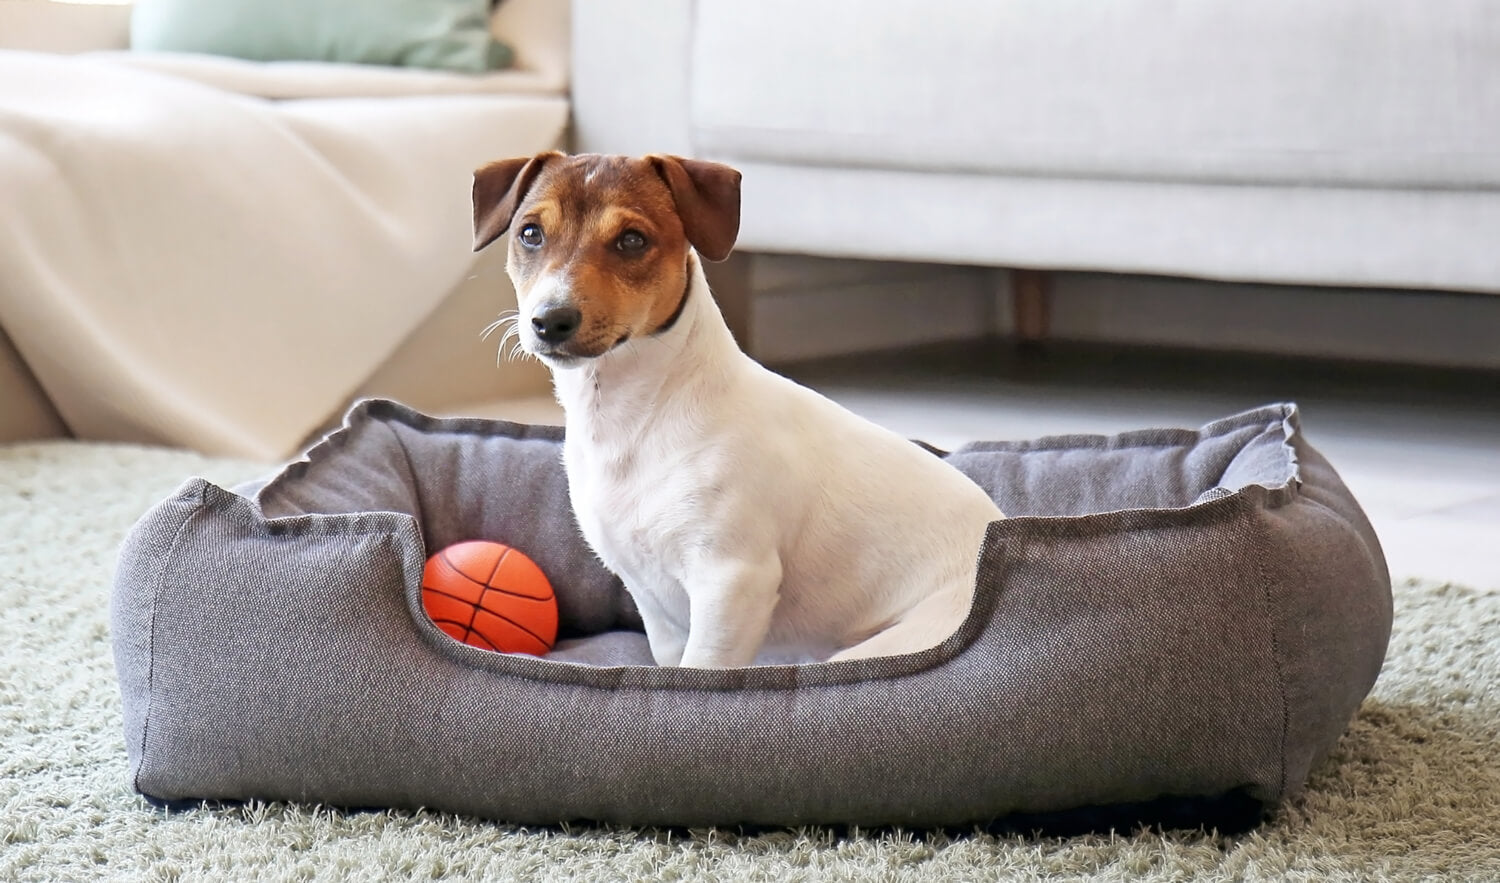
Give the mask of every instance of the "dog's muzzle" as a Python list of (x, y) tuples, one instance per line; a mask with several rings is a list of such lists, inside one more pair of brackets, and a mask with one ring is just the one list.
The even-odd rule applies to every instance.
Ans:
[(611, 340), (583, 333), (584, 318), (580, 309), (565, 303), (542, 304), (533, 311), (529, 320), (531, 333), (525, 347), (535, 355), (555, 366), (567, 366), (605, 354), (629, 338), (628, 333)]

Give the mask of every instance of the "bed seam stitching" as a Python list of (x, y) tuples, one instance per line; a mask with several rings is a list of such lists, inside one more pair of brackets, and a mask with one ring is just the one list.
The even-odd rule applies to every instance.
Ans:
[(197, 491), (197, 502), (183, 518), (176, 531), (152, 583), (151, 612), (147, 633), (148, 649), (148, 665), (146, 682), (147, 696), (147, 706), (142, 721), (140, 740), (140, 763), (132, 779), (132, 785), (138, 793), (145, 793), (140, 786), (142, 774), (146, 766), (146, 756), (150, 727), (156, 704), (155, 673), (157, 658), (157, 638), (156, 631), (165, 575), (181, 543), (188, 526), (206, 506), (206, 485), (200, 485)]
[[(1268, 631), (1270, 640), (1273, 669), (1281, 706), (1281, 722), (1279, 738), (1279, 780), (1277, 786), (1276, 802), (1280, 803), (1286, 796), (1288, 763), (1287, 751), (1290, 711), (1282, 656), (1283, 652), (1273, 610), (1273, 601), (1265, 554), (1259, 554), (1257, 558), (1257, 573), (1261, 583)], [(1264, 526), (1256, 525), (1262, 529), (1257, 531), (1259, 544), (1264, 544)]]

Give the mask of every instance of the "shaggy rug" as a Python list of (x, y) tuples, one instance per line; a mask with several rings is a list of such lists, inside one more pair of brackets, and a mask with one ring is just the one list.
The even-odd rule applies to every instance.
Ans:
[(134, 518), (192, 474), (229, 484), (265, 471), (257, 465), (130, 446), (49, 443), (0, 447), (0, 880), (356, 879), (741, 880), (1316, 880), (1500, 880), (1500, 605), (1500, 593), (1418, 581), (1397, 585), (1395, 631), (1382, 679), (1332, 756), (1315, 771), (1306, 794), (1248, 833), (1142, 830), (1059, 838), (981, 832), (649, 830), (575, 826), (536, 830), (425, 812), (346, 813), (319, 807), (269, 804), (163, 813), (130, 791), (107, 626), (107, 600), (116, 548)]

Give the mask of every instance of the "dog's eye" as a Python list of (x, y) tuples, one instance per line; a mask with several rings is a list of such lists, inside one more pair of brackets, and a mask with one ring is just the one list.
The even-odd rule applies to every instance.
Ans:
[(522, 244), (530, 248), (537, 248), (544, 244), (545, 238), (542, 230), (539, 225), (533, 223), (524, 225), (520, 230), (518, 236)]
[(630, 253), (642, 251), (646, 246), (647, 241), (644, 235), (635, 230), (627, 230), (619, 236), (616, 242), (616, 246), (620, 251)]

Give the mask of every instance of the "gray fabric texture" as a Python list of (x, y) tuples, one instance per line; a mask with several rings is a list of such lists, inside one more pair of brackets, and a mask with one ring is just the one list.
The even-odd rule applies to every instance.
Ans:
[[(856, 823), (937, 826), (1161, 798), (1242, 793), (1269, 807), (1301, 789), (1310, 768), (1338, 739), (1381, 668), (1392, 619), (1389, 577), (1374, 532), (1336, 474), (1300, 435), (1295, 406), (1274, 405), (1191, 430), (1168, 430), (971, 445), (948, 455), (1015, 516), (992, 524), (980, 551), (976, 599), (966, 624), (943, 645), (918, 654), (869, 660), (709, 671), (653, 667), (629, 597), (578, 536), (568, 505), (557, 430), (490, 421), (430, 419), (391, 402), (367, 401), (302, 461), (243, 495), (194, 479), (142, 518), (123, 546), (111, 612), (133, 785), (155, 799), (281, 799), (349, 806), (426, 807), (532, 824), (580, 819), (663, 825)], [(505, 540), (532, 555), (555, 583), (564, 642), (546, 659), (490, 653), (450, 640), (421, 614), (420, 575), (427, 550), (472, 537)]]

